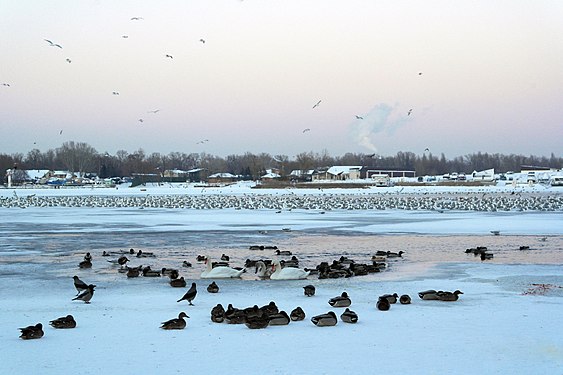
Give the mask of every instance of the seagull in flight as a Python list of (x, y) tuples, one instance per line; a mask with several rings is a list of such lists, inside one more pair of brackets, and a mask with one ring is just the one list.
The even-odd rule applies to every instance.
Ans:
[(426, 149), (423, 151), (428, 152), (430, 151), (429, 148), (424, 148)]
[(2, 86), (10, 87), (10, 84), (8, 83), (2, 83)]
[(130, 36), (126, 35), (122, 35), (121, 37), (125, 39), (126, 39)]
[(364, 118), (360, 116), (356, 115), (355, 114), (356, 119), (363, 120)]
[(418, 74), (419, 76), (423, 74), (424, 73), (420, 72)]
[(204, 39), (200, 39), (199, 41), (204, 44), (205, 44), (206, 41)]
[(136, 21), (145, 19), (142, 17), (132, 17), (130, 20)]
[(120, 93), (116, 91), (114, 91), (113, 90), (112, 95), (120, 95)]
[(140, 123), (143, 123), (144, 121), (142, 118), (138, 120)]
[(52, 41), (45, 39), (44, 40), (49, 43), (49, 45), (53, 47), (57, 47), (61, 49), (64, 48), (61, 45), (53, 43)]
[(69, 64), (70, 63), (72, 62), (70, 58), (66, 58), (66, 60)]
[(165, 57), (168, 58), (173, 59), (173, 56), (168, 54), (166, 54)]
[(202, 140), (196, 143), (197, 144), (201, 144), (205, 143), (209, 141), (208, 139), (203, 139), (205, 140)]
[(147, 111), (147, 113), (151, 113), (155, 114), (159, 112), (160, 110), (161, 109), (157, 109), (155, 110)]
[(62, 135), (63, 131), (64, 130), (60, 130), (59, 135)]
[(412, 108), (410, 109), (409, 110), (407, 114), (407, 116), (410, 116), (412, 112)]
[(310, 128), (307, 128), (303, 130), (302, 133), (303, 133), (307, 132), (311, 130)]
[(321, 102), (321, 100), (320, 100), (312, 107), (313, 109), (319, 106)]

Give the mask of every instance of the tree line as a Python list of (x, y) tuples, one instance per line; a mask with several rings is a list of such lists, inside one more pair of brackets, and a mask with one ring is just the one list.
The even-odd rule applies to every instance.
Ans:
[(10, 154), (0, 153), (0, 168), (5, 171), (15, 166), (19, 169), (34, 170), (40, 169), (61, 170), (84, 173), (94, 173), (102, 178), (130, 176), (135, 173), (154, 174), (162, 174), (164, 170), (177, 169), (186, 171), (191, 169), (200, 168), (207, 170), (209, 174), (223, 172), (244, 176), (249, 179), (257, 179), (268, 169), (278, 168), (284, 177), (293, 170), (306, 170), (327, 168), (334, 165), (364, 166), (375, 169), (414, 170), (418, 176), (427, 175), (437, 175), (454, 172), (465, 173), (493, 168), (498, 172), (520, 171), (522, 165), (529, 165), (561, 169), (563, 162), (563, 157), (556, 157), (552, 152), (550, 157), (512, 154), (507, 155), (496, 153), (492, 154), (479, 152), (447, 160), (443, 153), (438, 156), (428, 152), (421, 155), (401, 151), (391, 157), (360, 153), (346, 153), (341, 156), (331, 156), (325, 151), (320, 153), (303, 152), (290, 159), (287, 155), (273, 155), (266, 153), (255, 154), (250, 152), (239, 155), (232, 154), (225, 157), (221, 157), (205, 153), (194, 153), (172, 152), (166, 155), (156, 152), (147, 155), (142, 149), (130, 153), (124, 150), (119, 150), (113, 155), (106, 152), (101, 153), (87, 143), (70, 141), (62, 143), (61, 147), (43, 152), (35, 148), (25, 154), (20, 153)]

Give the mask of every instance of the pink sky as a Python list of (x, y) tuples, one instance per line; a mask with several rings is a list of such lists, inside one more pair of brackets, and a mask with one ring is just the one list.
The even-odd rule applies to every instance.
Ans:
[[(561, 156), (563, 129), (563, 3), (556, 1), (475, 1), (469, 2), (431, 1), (259, 1), (255, 0), (179, 1), (121, 1), (117, 4), (102, 0), (37, 2), (8, 0), (0, 4), (0, 125), (4, 136), (0, 138), (0, 153), (26, 152), (35, 147), (44, 151), (70, 140), (87, 142), (101, 152), (132, 151), (142, 148), (147, 152), (204, 152), (222, 156), (247, 152), (293, 155), (309, 151), (339, 155), (349, 152), (392, 154), (401, 151), (445, 153), (449, 158), (478, 151)], [(49, 46), (44, 38), (60, 44), (63, 48)]]

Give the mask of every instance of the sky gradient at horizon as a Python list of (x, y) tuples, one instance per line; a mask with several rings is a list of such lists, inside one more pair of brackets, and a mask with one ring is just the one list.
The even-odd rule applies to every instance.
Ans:
[[(467, 2), (433, 1), (273, 1), (241, 0), (149, 1), (57, 0), (48, 2), (8, 0), (0, 4), (0, 127), (5, 135), (0, 138), (0, 153), (26, 152), (34, 148), (44, 151), (71, 140), (89, 143), (100, 152), (133, 151), (141, 148), (147, 152), (202, 152), (222, 156), (248, 152), (293, 155), (310, 151), (341, 155), (347, 152), (391, 155), (401, 151), (444, 153), (448, 158), (476, 152), (562, 156), (563, 125), (563, 3), (556, 1), (477, 1)], [(44, 39), (60, 44), (62, 48), (51, 46)]]

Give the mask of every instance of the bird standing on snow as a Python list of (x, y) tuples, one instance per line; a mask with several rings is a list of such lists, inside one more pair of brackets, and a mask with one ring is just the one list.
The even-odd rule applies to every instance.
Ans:
[(190, 288), (181, 299), (180, 299), (176, 302), (179, 302), (183, 300), (187, 300), (189, 304), (189, 305), (193, 305), (192, 302), (192, 300), (194, 300), (197, 294), (196, 285), (195, 281), (191, 286)]
[(87, 304), (89, 304), (91, 299), (92, 299), (94, 292), (95, 285), (91, 284), (89, 284), (87, 289), (82, 292), (81, 294), (71, 300), (79, 300), (83, 301)]
[(74, 277), (73, 275), (74, 285), (77, 291), (77, 295), (88, 288), (88, 284), (79, 279), (79, 277), (75, 275)]

